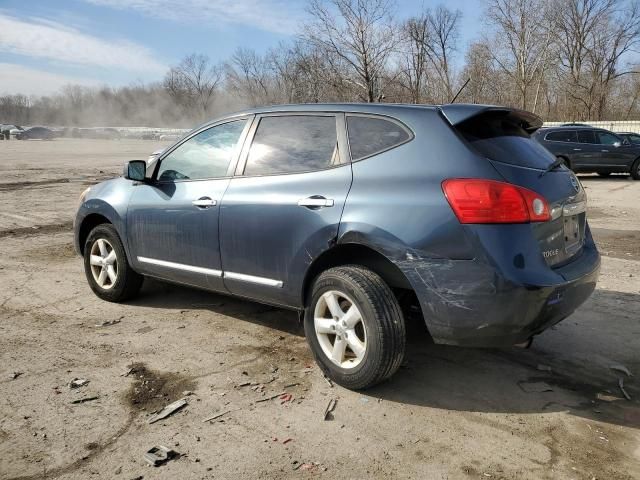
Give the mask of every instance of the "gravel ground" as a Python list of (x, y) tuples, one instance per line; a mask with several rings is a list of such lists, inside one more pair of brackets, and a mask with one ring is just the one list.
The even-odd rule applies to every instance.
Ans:
[[(531, 349), (464, 349), (430, 344), (423, 325), (410, 324), (406, 362), (393, 380), (361, 394), (327, 384), (315, 366), (294, 313), (254, 303), (149, 281), (136, 301), (121, 306), (100, 301), (91, 292), (85, 280), (81, 260), (73, 254), (71, 224), (78, 197), (85, 186), (119, 173), (126, 159), (143, 158), (162, 145), (149, 141), (66, 140), (0, 143), (0, 479), (62, 479), (339, 478), (640, 479), (640, 382), (640, 184), (622, 176), (580, 176), (590, 198), (589, 219), (604, 256), (600, 284), (591, 299), (568, 319), (538, 337)], [(143, 452), (157, 444), (168, 446), (180, 454), (159, 468), (146, 466)], [(189, 404), (164, 420), (149, 425), (150, 414), (184, 396)], [(332, 416), (325, 422), (323, 412), (331, 399), (338, 400)], [(620, 363), (637, 376), (629, 377), (608, 367)], [(72, 389), (67, 384), (76, 377), (90, 380), (87, 385)], [(626, 400), (618, 385), (619, 377), (632, 400)]]

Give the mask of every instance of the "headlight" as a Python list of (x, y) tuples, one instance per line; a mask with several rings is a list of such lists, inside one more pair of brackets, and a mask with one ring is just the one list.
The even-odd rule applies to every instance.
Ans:
[(91, 187), (88, 187), (82, 192), (79, 198), (79, 207), (83, 203), (87, 195), (91, 189)]

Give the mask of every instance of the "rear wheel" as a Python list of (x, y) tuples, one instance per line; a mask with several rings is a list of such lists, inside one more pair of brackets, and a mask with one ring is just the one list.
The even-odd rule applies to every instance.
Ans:
[(634, 163), (631, 170), (631, 175), (634, 180), (640, 180), (640, 159), (639, 157)]
[(310, 300), (306, 308), (304, 325), (306, 337), (318, 364), (326, 375), (340, 385), (352, 389), (365, 389), (383, 381), (393, 375), (403, 360), (405, 348), (405, 326), (400, 307), (394, 294), (380, 276), (365, 268), (357, 266), (344, 266), (330, 269), (322, 273), (314, 283)]
[(102, 299), (112, 302), (121, 302), (135, 296), (139, 291), (144, 278), (136, 272), (129, 266), (124, 248), (115, 228), (110, 224), (101, 224), (94, 228), (87, 237), (84, 249), (84, 259), (85, 273), (89, 284), (94, 293)]

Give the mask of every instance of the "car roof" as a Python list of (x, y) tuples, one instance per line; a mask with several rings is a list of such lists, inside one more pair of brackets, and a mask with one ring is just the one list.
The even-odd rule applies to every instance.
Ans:
[(201, 128), (219, 121), (254, 114), (297, 112), (314, 112), (339, 113), (337, 112), (389, 115), (401, 115), (422, 111), (441, 111), (451, 124), (455, 125), (486, 111), (500, 111), (514, 114), (531, 128), (536, 129), (542, 126), (542, 120), (536, 115), (529, 112), (512, 108), (492, 105), (478, 104), (445, 104), (439, 105), (417, 104), (379, 103), (353, 103), (346, 102), (342, 103), (281, 104), (244, 110), (228, 114), (204, 123), (195, 128)]

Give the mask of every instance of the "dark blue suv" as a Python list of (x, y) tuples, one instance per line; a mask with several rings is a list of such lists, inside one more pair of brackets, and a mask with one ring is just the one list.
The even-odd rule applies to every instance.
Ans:
[(522, 343), (571, 314), (594, 291), (601, 261), (586, 220), (586, 195), (574, 174), (529, 136), (542, 124), (537, 115), (501, 107), (473, 105), (420, 106), (368, 104), (281, 105), (244, 112), (204, 124), (149, 161), (129, 161), (123, 177), (104, 182), (84, 191), (75, 222), (75, 242), (92, 289), (102, 299), (119, 302), (135, 296), (146, 276), (297, 310), (303, 315), (306, 337), (320, 367), (331, 378), (347, 388), (365, 388), (387, 379), (400, 367), (405, 349), (405, 315), (419, 311), (435, 343), (471, 346), (502, 346)]

